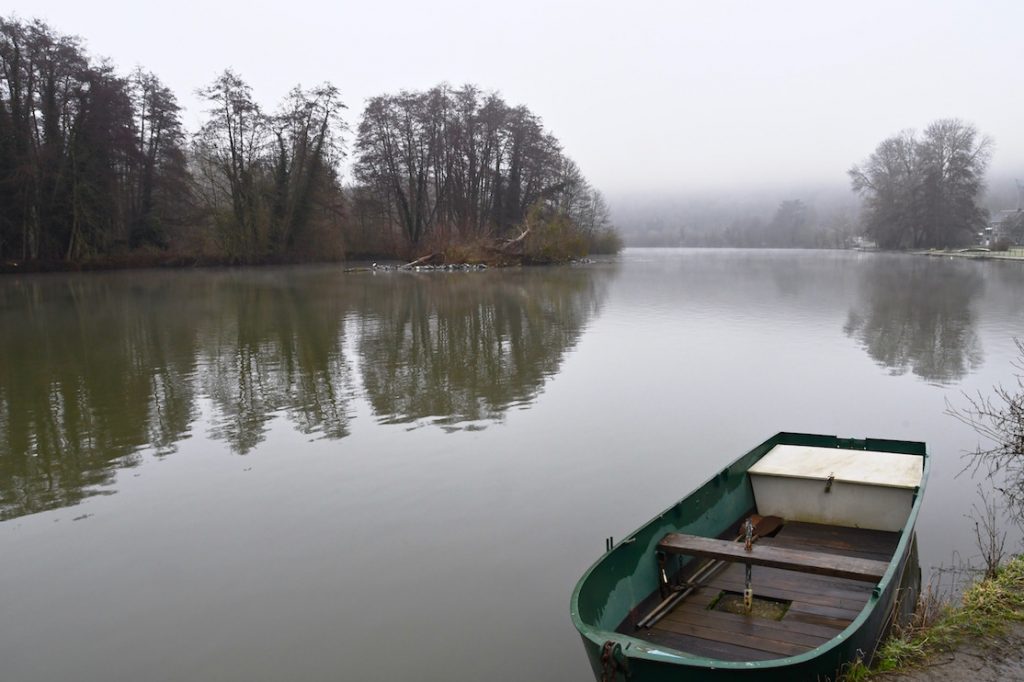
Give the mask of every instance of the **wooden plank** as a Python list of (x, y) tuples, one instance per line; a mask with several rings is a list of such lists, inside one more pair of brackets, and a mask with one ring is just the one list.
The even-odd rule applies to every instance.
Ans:
[(805, 612), (798, 609), (793, 609), (792, 606), (785, 616), (786, 620), (794, 622), (800, 622), (819, 625), (843, 630), (853, 621), (847, 618), (839, 618), (813, 613)]
[(762, 651), (739, 646), (734, 644), (673, 633), (656, 626), (643, 635), (644, 639), (655, 644), (668, 647), (690, 655), (722, 660), (735, 661), (747, 661), (764, 660), (769, 657)]
[[(756, 594), (760, 588), (772, 587), (791, 591), (810, 597), (814, 597), (822, 603), (845, 601), (850, 603), (863, 605), (869, 599), (872, 587), (864, 583), (851, 583), (855, 585), (865, 586), (866, 589), (851, 589), (850, 584), (830, 584), (824, 581), (834, 579), (810, 580), (812, 576), (766, 567), (757, 567), (752, 570), (752, 582)], [(744, 567), (734, 564), (710, 583), (723, 587), (726, 582), (731, 586), (740, 586), (740, 592), (745, 586)]]
[(684, 635), (693, 636), (709, 640), (726, 642), (772, 654), (787, 656), (799, 654), (809, 650), (815, 647), (768, 639), (755, 635), (751, 635), (735, 632), (726, 632), (694, 623), (685, 623), (663, 620), (656, 626), (660, 629)]
[[(790, 600), (791, 603), (783, 621), (797, 621), (825, 626), (839, 630), (845, 629), (860, 612), (867, 600), (866, 594), (854, 603), (859, 605), (856, 611), (836, 608), (837, 600), (823, 595), (814, 588), (805, 593), (786, 589), (778, 589), (778, 583), (775, 578), (766, 584), (759, 580), (755, 584), (755, 593), (766, 597)], [(742, 567), (734, 565), (724, 574), (727, 580), (720, 582), (716, 581), (692, 594), (685, 602), (705, 609), (722, 590), (734, 592), (742, 591)], [(787, 572), (766, 568), (759, 568), (758, 573), (773, 571), (783, 576)], [(730, 573), (736, 574), (739, 578), (732, 581)], [(846, 582), (846, 584), (863, 585), (863, 583), (854, 583)], [(839, 580), (831, 578), (823, 578), (820, 580)], [(799, 576), (804, 579), (810, 576)]]
[[(752, 575), (755, 585), (766, 584), (788, 587), (811, 594), (821, 595), (825, 594), (866, 601), (873, 589), (872, 585), (864, 582), (832, 577), (806, 574), (768, 567), (758, 567), (752, 570)], [(739, 564), (731, 564), (714, 579), (721, 578), (732, 581), (745, 582), (745, 567)]]
[(892, 557), (892, 552), (884, 551), (871, 552), (848, 544), (844, 546), (838, 543), (825, 543), (811, 538), (796, 538), (788, 536), (784, 537), (767, 538), (760, 540), (764, 544), (789, 549), (808, 551), (826, 552), (830, 554), (881, 561), (888, 563)]
[(772, 567), (821, 575), (827, 575), (878, 583), (888, 567), (888, 563), (880, 561), (762, 545), (756, 545), (748, 553), (742, 544), (704, 537), (679, 533), (669, 533), (659, 542), (658, 549), (668, 553), (676, 553), (755, 565)]
[(831, 538), (840, 541), (853, 543), (859, 546), (875, 546), (871, 551), (881, 548), (893, 552), (902, 534), (896, 531), (888, 531), (796, 521), (790, 521), (780, 530), (779, 535), (784, 535), (813, 538), (824, 540)]
[[(862, 597), (852, 597), (848, 595), (818, 594), (788, 585), (777, 583), (759, 583), (755, 579), (753, 589), (754, 595), (759, 597), (811, 604), (829, 607), (855, 614), (860, 612), (868, 600)], [(723, 581), (715, 586), (727, 591), (742, 594), (745, 585), (743, 581)]]
[(889, 561), (896, 550), (901, 534), (897, 532), (892, 532), (837, 526), (831, 526), (801, 522), (788, 522), (772, 540), (777, 542), (809, 544), (814, 548), (841, 553), (852, 552), (865, 558), (879, 558)]
[(759, 634), (766, 638), (806, 645), (817, 646), (829, 640), (841, 631), (834, 628), (800, 622), (791, 622), (784, 620), (772, 620), (702, 608), (695, 605), (683, 604), (664, 618), (677, 622), (695, 622), (726, 631), (755, 635)]
[[(829, 624), (825, 625), (806, 622), (792, 622), (787, 610), (781, 621), (776, 621), (761, 619), (755, 616), (749, 616), (737, 615), (743, 619), (752, 619), (767, 628), (831, 639), (846, 629), (845, 625), (841, 627)], [(687, 599), (667, 615), (668, 619), (694, 619), (699, 620), (702, 614), (718, 611), (713, 611), (708, 608), (711, 602), (703, 603)], [(729, 615), (736, 615), (730, 612)]]
[[(758, 581), (755, 571), (754, 596), (791, 601), (791, 610), (795, 606), (812, 605), (828, 609), (828, 613), (837, 617), (845, 617), (851, 620), (859, 614), (868, 600), (866, 595), (843, 595), (829, 594), (796, 584), (787, 584), (776, 581)], [(724, 591), (742, 593), (745, 585), (742, 578), (718, 577), (709, 587), (717, 592)]]
[[(863, 608), (867, 602), (866, 598), (857, 600), (826, 595), (816, 595), (773, 584), (767, 585), (754, 582), (754, 594), (765, 598), (792, 601), (791, 608), (807, 605), (813, 605), (827, 609), (829, 614), (838, 617), (848, 617), (852, 620)], [(715, 583), (726, 591), (742, 593), (745, 585), (742, 581), (723, 581)]]
[(735, 641), (736, 635), (743, 635), (783, 644), (812, 648), (822, 645), (830, 640), (830, 636), (811, 635), (791, 630), (769, 627), (762, 621), (754, 622), (742, 616), (718, 611), (706, 611), (699, 619), (680, 617), (668, 619), (670, 623), (697, 625), (718, 632), (716, 639), (729, 642)]

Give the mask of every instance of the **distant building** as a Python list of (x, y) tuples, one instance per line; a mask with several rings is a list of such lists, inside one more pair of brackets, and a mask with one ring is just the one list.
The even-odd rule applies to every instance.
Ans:
[(858, 250), (874, 250), (878, 248), (877, 242), (874, 241), (862, 235), (854, 235), (851, 241), (851, 248)]
[(1024, 211), (1018, 208), (1002, 210), (993, 214), (988, 224), (979, 235), (979, 243), (983, 246), (990, 247), (997, 242), (1004, 241), (1014, 245), (1024, 244)]

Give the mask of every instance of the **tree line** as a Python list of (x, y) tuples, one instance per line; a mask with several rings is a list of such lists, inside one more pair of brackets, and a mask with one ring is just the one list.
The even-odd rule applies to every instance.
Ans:
[(646, 247), (773, 248), (836, 249), (850, 247), (857, 232), (855, 207), (847, 195), (834, 191), (822, 192), (814, 188), (788, 193), (790, 198), (780, 198), (767, 192), (750, 194), (734, 188), (721, 194), (708, 194), (702, 197), (654, 198), (632, 206), (627, 203), (617, 207), (617, 225), (631, 245)]
[(343, 185), (341, 172), (349, 131), (339, 90), (328, 82), (312, 89), (294, 88), (274, 112), (264, 111), (243, 79), (228, 69), (198, 92), (208, 106), (201, 129), (192, 134), (185, 130), (177, 97), (157, 76), (139, 67), (125, 77), (87, 53), (80, 39), (58, 33), (43, 22), (0, 18), (0, 262), (72, 263), (143, 256), (225, 262), (330, 259), (354, 256), (410, 257), (427, 250), (467, 255), (466, 243), (485, 245), (528, 233), (537, 254), (549, 244), (536, 244), (538, 234), (559, 239), (563, 257), (619, 247), (606, 204), (534, 113), (470, 85), (378, 96), (370, 100), (356, 129), (354, 183)]

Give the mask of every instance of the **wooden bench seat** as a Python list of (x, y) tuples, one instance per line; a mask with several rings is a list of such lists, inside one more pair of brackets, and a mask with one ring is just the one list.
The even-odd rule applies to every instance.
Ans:
[(658, 550), (666, 553), (681, 554), (747, 564), (850, 579), (867, 582), (879, 582), (888, 567), (887, 562), (814, 551), (786, 548), (760, 543), (755, 544), (750, 552), (746, 551), (743, 543), (679, 533), (669, 533), (659, 543)]

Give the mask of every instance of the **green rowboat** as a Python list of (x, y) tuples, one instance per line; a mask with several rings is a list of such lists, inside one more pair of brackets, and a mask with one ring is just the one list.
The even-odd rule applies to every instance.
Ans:
[(914, 530), (929, 469), (925, 443), (876, 439), (847, 439), (811, 434), (779, 433), (728, 465), (706, 483), (617, 544), (608, 543), (608, 551), (583, 575), (572, 593), (571, 613), (596, 679), (653, 682), (673, 680), (833, 680), (851, 661), (869, 660), (892, 623), (908, 618), (916, 604), (921, 581)]

